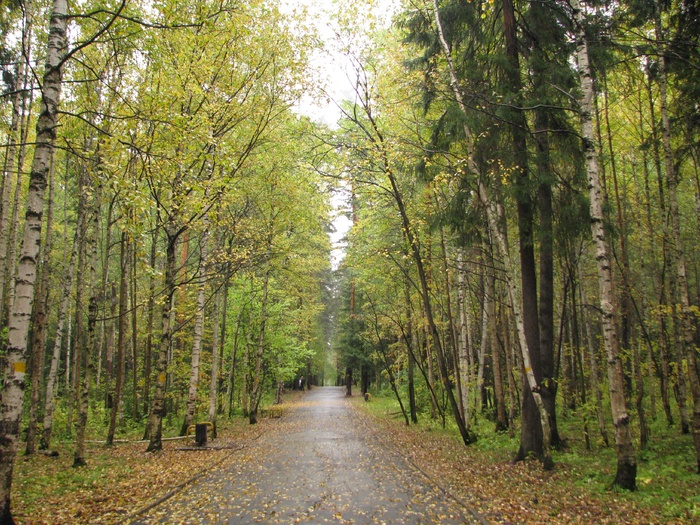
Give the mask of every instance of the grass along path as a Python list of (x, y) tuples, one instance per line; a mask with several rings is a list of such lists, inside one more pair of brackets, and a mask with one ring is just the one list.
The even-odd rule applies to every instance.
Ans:
[(480, 435), (478, 442), (468, 448), (463, 445), (455, 428), (442, 429), (437, 422), (430, 423), (424, 415), (418, 425), (406, 427), (402, 417), (396, 415), (398, 407), (394, 399), (378, 397), (367, 403), (357, 400), (356, 407), (368, 421), (368, 427), (381, 428), (376, 433), (377, 439), (386, 440), (399, 450), (417, 467), (457, 499), (474, 508), (491, 523), (527, 525), (591, 524), (630, 525), (653, 524), (700, 525), (700, 476), (694, 472), (692, 436), (678, 436), (678, 429), (657, 429), (648, 450), (638, 454), (638, 491), (632, 493), (606, 490), (614, 477), (616, 464), (614, 450), (597, 446), (591, 451), (585, 451), (583, 438), (576, 438), (575, 425), (564, 427), (564, 435), (568, 437), (569, 449), (563, 452), (554, 452), (555, 471), (544, 472), (538, 460), (531, 460), (511, 465), (510, 461), (518, 447), (518, 438), (493, 432), (493, 423), (482, 418), (477, 429)]

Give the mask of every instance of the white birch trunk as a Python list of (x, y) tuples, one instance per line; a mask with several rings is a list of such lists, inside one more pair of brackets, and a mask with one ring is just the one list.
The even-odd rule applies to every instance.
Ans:
[(23, 240), (15, 288), (15, 303), (10, 313), (8, 329), (6, 378), (0, 396), (0, 525), (13, 523), (10, 507), (10, 499), (13, 469), (20, 429), (25, 385), (27, 343), (36, 276), (36, 269), (40, 243), (45, 190), (54, 152), (61, 89), (62, 57), (66, 44), (67, 0), (54, 0), (50, 19), (45, 70), (43, 79), (41, 108), (36, 127), (36, 143), (31, 171)]
[(218, 387), (219, 365), (219, 321), (221, 314), (221, 289), (216, 291), (215, 300), (215, 307), (212, 331), (212, 361), (210, 378), (209, 401), (208, 419), (214, 426), (214, 437), (216, 437), (216, 419), (217, 407)]
[(465, 425), (469, 428), (470, 422), (469, 389), (471, 388), (470, 379), (469, 339), (468, 338), (467, 299), (463, 248), (458, 248), (458, 305), (460, 317), (459, 357), (460, 365), (460, 371), (462, 383), (462, 405), (464, 408), (464, 417)]
[[(196, 413), (197, 395), (197, 390), (199, 382), (199, 366), (201, 354), (205, 304), (205, 295), (207, 279), (207, 249), (208, 233), (203, 231), (201, 241), (201, 257), (198, 281), (197, 306), (196, 306), (191, 363), (191, 370), (186, 410), (184, 423), (182, 428), (181, 435), (185, 434), (188, 427), (193, 424)], [(205, 216), (204, 220), (205, 226), (207, 221)]]
[(610, 399), (616, 438), (617, 460), (617, 473), (613, 484), (629, 490), (636, 490), (636, 459), (630, 429), (624, 390), (624, 382), (614, 296), (612, 269), (609, 256), (602, 206), (603, 202), (598, 165), (598, 155), (593, 126), (594, 92), (585, 31), (586, 26), (585, 17), (579, 0), (571, 0), (573, 10), (576, 34), (577, 55), (581, 93), (580, 105), (582, 135), (586, 166), (590, 204), (591, 230), (596, 252), (603, 331), (603, 338), (607, 356)]

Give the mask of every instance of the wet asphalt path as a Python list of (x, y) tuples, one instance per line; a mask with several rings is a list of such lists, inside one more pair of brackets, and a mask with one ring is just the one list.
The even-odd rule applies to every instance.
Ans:
[(399, 453), (379, 441), (344, 395), (344, 388), (325, 387), (313, 389), (280, 420), (258, 439), (172, 498), (137, 519), (131, 525), (174, 524), (225, 524), (229, 525), (261, 523), (276, 524), (311, 523), (362, 524), (450, 524), (477, 523), (466, 509), (443, 493), (403, 459)]

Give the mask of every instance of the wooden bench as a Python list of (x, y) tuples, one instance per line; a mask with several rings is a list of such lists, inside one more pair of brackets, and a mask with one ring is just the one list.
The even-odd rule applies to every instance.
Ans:
[(271, 406), (261, 409), (261, 413), (263, 417), (274, 418), (281, 418), (284, 413), (284, 408), (280, 405), (271, 405)]

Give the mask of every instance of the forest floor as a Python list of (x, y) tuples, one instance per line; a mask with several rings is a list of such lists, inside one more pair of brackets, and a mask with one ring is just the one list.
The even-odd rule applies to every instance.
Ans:
[[(443, 430), (440, 426), (424, 424), (408, 427), (380, 401), (365, 404), (358, 396), (350, 401), (374, 438), (384, 446), (399, 453), (443, 490), (459, 501), (475, 510), (491, 524), (700, 524), (700, 476), (680, 476), (684, 482), (673, 485), (672, 474), (652, 473), (648, 465), (641, 464), (638, 480), (640, 490), (632, 494), (601, 489), (605, 480), (614, 476), (614, 453), (606, 452), (604, 460), (613, 464), (603, 468), (599, 455), (586, 457), (581, 453), (555, 454), (556, 469), (545, 473), (535, 460), (511, 465), (508, 460), (513, 451), (492, 440), (480, 439), (479, 446), (464, 447), (453, 432)], [(252, 444), (262, 434), (283, 431), (283, 419), (263, 419), (253, 427), (240, 417), (227, 422), (216, 440), (203, 450), (185, 450), (191, 443), (180, 441), (166, 441), (162, 453), (145, 453), (146, 444), (141, 442), (120, 443), (110, 448), (98, 443), (90, 444), (87, 467), (72, 469), (72, 450), (69, 444), (58, 445), (59, 456), (18, 456), (13, 487), (13, 509), (18, 525), (97, 524), (129, 523), (142, 512), (164, 500), (200, 476)], [(301, 396), (293, 392), (284, 403), (291, 411)]]

